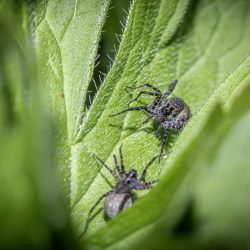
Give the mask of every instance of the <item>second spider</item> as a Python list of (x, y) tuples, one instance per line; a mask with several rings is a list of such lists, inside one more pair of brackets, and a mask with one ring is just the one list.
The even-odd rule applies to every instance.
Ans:
[(88, 227), (90, 222), (92, 219), (92, 215), (95, 209), (100, 202), (105, 199), (103, 208), (107, 219), (111, 219), (117, 215), (122, 211), (132, 206), (134, 199), (134, 195), (133, 190), (143, 190), (151, 188), (153, 184), (154, 184), (158, 181), (154, 180), (148, 181), (145, 180), (148, 168), (154, 161), (154, 160), (158, 158), (158, 155), (148, 162), (143, 171), (141, 177), (138, 178), (137, 170), (133, 169), (126, 171), (123, 160), (122, 147), (119, 148), (120, 158), (120, 166), (118, 162), (116, 155), (112, 155), (114, 159), (116, 170), (112, 170), (102, 159), (95, 155), (95, 157), (110, 173), (114, 178), (116, 182), (115, 187), (101, 196), (92, 207), (89, 212), (87, 218), (85, 226), (84, 233), (85, 233)]

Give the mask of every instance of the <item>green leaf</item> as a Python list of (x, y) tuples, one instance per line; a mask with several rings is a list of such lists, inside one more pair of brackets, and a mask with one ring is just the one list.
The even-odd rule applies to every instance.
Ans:
[(71, 145), (75, 145), (87, 108), (85, 104), (88, 95), (87, 91), (91, 81), (101, 30), (105, 17), (108, 8), (109, 0), (73, 1), (58, 1), (49, 0), (45, 1), (36, 1), (29, 4), (31, 11), (30, 16), (33, 16), (33, 31), (34, 41), (38, 56), (40, 76), (43, 80), (44, 96), (44, 103), (52, 114), (59, 125), (59, 131), (57, 151), (58, 164), (63, 186), (67, 195), (69, 195), (70, 185), (69, 181), (70, 173), (70, 157)]
[[(0, 2), (2, 36), (0, 40), (0, 135), (2, 146), (0, 150), (0, 179), (2, 183), (0, 213), (2, 233), (0, 237), (0, 248), (54, 248), (53, 242), (72, 248), (76, 247), (66, 211), (57, 186), (53, 166), (57, 166), (57, 174), (70, 201), (73, 226), (78, 236), (82, 234), (88, 212), (100, 196), (110, 189), (108, 182), (112, 180), (106, 170), (99, 167), (93, 157), (94, 152), (113, 168), (112, 155), (118, 153), (118, 148), (122, 143), (126, 169), (136, 168), (140, 173), (148, 161), (159, 152), (161, 141), (154, 135), (158, 126), (154, 122), (142, 125), (147, 116), (136, 111), (110, 118), (110, 115), (125, 109), (130, 101), (138, 92), (130, 93), (126, 87), (150, 82), (164, 92), (175, 78), (179, 80), (174, 95), (182, 97), (191, 109), (193, 116), (182, 132), (171, 134), (165, 149), (166, 155), (159, 165), (156, 161), (148, 173), (147, 179), (160, 179), (159, 183), (151, 192), (138, 192), (139, 199), (132, 208), (125, 211), (108, 223), (104, 220), (102, 211), (92, 220), (83, 245), (87, 244), (92, 249), (138, 249), (143, 245), (145, 249), (169, 247), (173, 249), (218, 248), (249, 248), (248, 235), (250, 223), (248, 217), (249, 203), (245, 194), (249, 184), (247, 147), (249, 143), (249, 94), (250, 72), (249, 42), (250, 2), (243, 0), (236, 1), (230, 0), (134, 0), (131, 5), (121, 43), (112, 66), (100, 88), (95, 95), (94, 102), (87, 100), (94, 95), (88, 93), (93, 89), (98, 48), (102, 30), (110, 2), (109, 0), (59, 1), (21, 1), (17, 3), (13, 0)], [(132, 105), (151, 102), (153, 97), (145, 96)], [(37, 64), (33, 58), (33, 48), (37, 49)], [(37, 79), (34, 65), (39, 70)], [(56, 127), (52, 127), (51, 116)], [(42, 94), (42, 106), (40, 100)]]
[[(179, 156), (189, 145), (193, 138), (198, 136), (215, 104), (219, 100), (225, 102), (242, 81), (242, 87), (249, 76), (249, 59), (247, 55), (250, 50), (248, 45), (250, 36), (248, 24), (250, 17), (247, 13), (250, 9), (250, 4), (245, 1), (201, 1), (197, 3), (190, 3), (186, 1), (150, 1), (134, 1), (131, 7), (123, 37), (113, 66), (97, 94), (92, 106), (86, 115), (85, 121), (79, 134), (79, 142), (72, 147), (71, 189), (72, 218), (79, 235), (82, 231), (88, 211), (102, 194), (110, 188), (102, 176), (111, 180), (107, 172), (102, 169), (101, 174), (95, 161), (92, 156), (93, 152), (106, 161), (108, 165), (113, 166), (112, 154), (117, 153), (119, 145), (123, 144), (126, 168), (136, 168), (140, 172), (149, 160), (160, 151), (160, 142), (154, 134), (155, 128), (154, 124), (141, 127), (141, 123), (147, 117), (141, 113), (133, 112), (114, 118), (108, 116), (124, 109), (133, 96), (125, 89), (128, 85), (133, 86), (148, 82), (158, 87), (163, 91), (167, 90), (170, 82), (177, 78), (179, 82), (174, 94), (183, 98), (190, 106), (193, 116), (192, 120), (179, 136), (169, 142), (167, 146), (168, 150), (174, 144), (168, 157), (162, 160), (160, 165), (155, 164), (149, 171), (148, 179), (154, 179), (158, 178), (174, 165)], [(110, 245), (124, 238), (136, 230), (142, 229), (152, 221), (158, 213), (157, 207), (143, 216), (140, 223), (136, 220), (136, 206), (130, 210), (123, 213), (112, 221), (95, 236), (93, 242), (103, 247)], [(103, 214), (99, 213), (91, 223), (88, 234), (93, 233), (106, 224), (103, 218)], [(144, 97), (139, 100), (146, 103), (153, 99)], [(148, 208), (140, 201), (141, 207), (140, 213)], [(232, 74), (239, 65), (241, 66)]]
[[(112, 221), (104, 228), (89, 238), (89, 244), (103, 248), (109, 247), (129, 249), (129, 247), (142, 239), (149, 238), (155, 222), (167, 221), (167, 227), (173, 227), (173, 223), (177, 221), (176, 217), (186, 208), (190, 201), (190, 194), (188, 185), (192, 186), (190, 182), (186, 184), (187, 175), (193, 175), (193, 171), (197, 171), (197, 168), (206, 164), (206, 158), (209, 163), (216, 151), (218, 142), (223, 139), (219, 135), (219, 133), (226, 135), (228, 121), (233, 121), (244, 112), (246, 108), (239, 108), (241, 104), (247, 107), (247, 94), (249, 98), (249, 89), (245, 94), (244, 98), (240, 98), (239, 104), (235, 105), (234, 101), (245, 86), (250, 84), (250, 72), (248, 73), (250, 62), (250, 58), (235, 71), (220, 87), (210, 98), (198, 113), (194, 116), (178, 139), (172, 150), (172, 154), (167, 165), (167, 172), (162, 178), (160, 182), (149, 194), (134, 205), (132, 211), (125, 211), (118, 217)], [(218, 107), (218, 102), (223, 102), (223, 98), (222, 91), (224, 94), (224, 101), (227, 100), (225, 107), (231, 105), (236, 106), (226, 118)], [(240, 85), (230, 97), (233, 87), (240, 83)], [(159, 241), (159, 237), (153, 236), (149, 239), (155, 239)], [(196, 175), (191, 181), (194, 182), (198, 179)], [(176, 204), (172, 205), (174, 200), (178, 201), (176, 209)], [(197, 157), (197, 167), (193, 166)], [(179, 189), (185, 190), (178, 195)], [(231, 115), (232, 112), (236, 113), (238, 109), (238, 114)], [(212, 132), (215, 131), (214, 135), (207, 134)], [(146, 214), (141, 212), (146, 210)], [(128, 221), (133, 221), (133, 223), (128, 223)], [(219, 131), (216, 135), (216, 129)], [(165, 238), (161, 235), (164, 240)]]

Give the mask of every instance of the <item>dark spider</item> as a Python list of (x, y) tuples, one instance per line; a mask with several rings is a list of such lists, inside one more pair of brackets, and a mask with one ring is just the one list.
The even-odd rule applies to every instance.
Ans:
[(127, 208), (131, 207), (134, 200), (134, 195), (133, 190), (142, 190), (149, 189), (153, 184), (157, 182), (156, 180), (146, 182), (145, 179), (147, 171), (149, 167), (154, 161), (154, 160), (158, 158), (158, 155), (148, 162), (142, 173), (141, 177), (138, 179), (136, 170), (132, 169), (127, 172), (125, 169), (123, 161), (122, 147), (121, 145), (119, 149), (120, 157), (120, 165), (119, 167), (116, 155), (113, 155), (116, 169), (116, 171), (111, 169), (105, 162), (95, 155), (95, 156), (99, 161), (111, 174), (115, 179), (116, 183), (115, 187), (111, 190), (102, 195), (96, 202), (90, 210), (88, 214), (84, 230), (84, 234), (88, 227), (91, 220), (91, 216), (94, 210), (101, 201), (105, 198), (105, 202), (103, 207), (105, 215), (107, 219), (111, 219)]
[(143, 122), (145, 124), (153, 118), (160, 123), (160, 125), (157, 131), (157, 135), (159, 135), (162, 128), (163, 128), (165, 133), (162, 138), (162, 144), (159, 159), (161, 158), (166, 141), (170, 130), (178, 131), (182, 129), (190, 118), (191, 114), (190, 110), (187, 104), (180, 98), (176, 97), (172, 97), (168, 98), (168, 97), (174, 90), (177, 83), (177, 79), (170, 84), (168, 91), (163, 93), (157, 88), (150, 84), (145, 84), (135, 87), (127, 87), (132, 89), (136, 89), (144, 87), (148, 87), (155, 91), (154, 92), (146, 91), (140, 91), (136, 98), (132, 99), (129, 104), (137, 100), (140, 95), (144, 94), (154, 96), (156, 96), (155, 100), (151, 104), (147, 106), (142, 106), (132, 107), (112, 115), (109, 117), (113, 117), (129, 111), (138, 111), (143, 110), (151, 115), (147, 120)]

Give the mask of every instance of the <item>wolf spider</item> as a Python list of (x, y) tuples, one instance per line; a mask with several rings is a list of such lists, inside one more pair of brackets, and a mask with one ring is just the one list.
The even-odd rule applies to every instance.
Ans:
[(140, 111), (142, 110), (147, 112), (151, 116), (147, 120), (143, 122), (144, 124), (153, 119), (159, 122), (160, 125), (157, 131), (157, 135), (159, 135), (163, 127), (164, 131), (164, 134), (162, 138), (162, 142), (161, 149), (159, 157), (159, 162), (163, 153), (164, 147), (166, 143), (169, 132), (171, 130), (179, 131), (186, 125), (187, 121), (191, 118), (191, 114), (190, 110), (188, 106), (184, 101), (184, 100), (178, 97), (169, 97), (175, 88), (178, 81), (174, 80), (170, 85), (168, 90), (164, 94), (157, 88), (151, 84), (147, 83), (136, 87), (127, 87), (133, 89), (137, 89), (147, 87), (154, 91), (146, 91), (142, 90), (135, 98), (130, 101), (128, 105), (133, 102), (137, 100), (142, 94), (154, 96), (156, 97), (152, 103), (147, 106), (143, 106), (131, 107), (110, 116), (113, 117), (124, 113), (130, 111)]
[(105, 215), (107, 219), (111, 219), (127, 208), (131, 207), (134, 200), (134, 195), (133, 190), (142, 190), (149, 189), (153, 184), (157, 182), (156, 180), (148, 181), (145, 180), (148, 168), (154, 161), (154, 160), (158, 158), (158, 155), (151, 159), (145, 167), (140, 178), (138, 178), (136, 169), (132, 169), (127, 172), (124, 165), (123, 158), (122, 149), (121, 145), (119, 149), (120, 159), (120, 166), (118, 163), (117, 156), (113, 155), (114, 160), (115, 164), (116, 170), (112, 170), (108, 165), (106, 165), (104, 161), (95, 155), (97, 159), (110, 173), (114, 178), (116, 182), (115, 187), (101, 196), (92, 207), (88, 213), (87, 219), (85, 224), (84, 233), (85, 233), (88, 227), (91, 220), (92, 220), (91, 216), (94, 210), (101, 201), (105, 199), (104, 205), (103, 207)]

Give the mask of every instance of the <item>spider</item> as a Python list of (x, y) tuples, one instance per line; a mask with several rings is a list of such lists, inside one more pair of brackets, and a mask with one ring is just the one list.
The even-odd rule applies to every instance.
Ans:
[(143, 190), (151, 188), (152, 185), (157, 182), (157, 180), (147, 181), (145, 180), (147, 171), (149, 167), (154, 161), (154, 160), (158, 158), (158, 155), (148, 162), (148, 163), (144, 169), (140, 178), (137, 177), (137, 170), (132, 169), (127, 172), (124, 166), (122, 150), (122, 145), (119, 149), (120, 159), (120, 167), (118, 164), (117, 156), (113, 154), (114, 161), (115, 163), (116, 171), (111, 169), (108, 165), (106, 165), (104, 161), (98, 157), (99, 156), (94, 155), (98, 160), (110, 173), (114, 178), (116, 182), (115, 187), (111, 190), (102, 195), (96, 202), (89, 211), (85, 225), (84, 232), (85, 233), (88, 227), (91, 220), (92, 220), (91, 216), (94, 210), (101, 201), (105, 198), (104, 206), (103, 207), (106, 219), (111, 219), (127, 208), (131, 207), (134, 200), (134, 195), (133, 190)]
[(189, 108), (187, 104), (181, 98), (177, 97), (173, 97), (167, 98), (173, 91), (178, 81), (174, 80), (170, 85), (168, 90), (164, 94), (157, 88), (152, 85), (147, 83), (136, 87), (127, 87), (131, 89), (136, 89), (145, 87), (152, 88), (153, 92), (141, 90), (135, 98), (130, 101), (128, 105), (136, 100), (143, 94), (154, 96), (157, 96), (151, 104), (147, 106), (143, 106), (131, 107), (110, 116), (113, 117), (129, 111), (139, 111), (143, 110), (150, 114), (150, 117), (143, 122), (144, 124), (148, 122), (153, 118), (160, 123), (160, 125), (157, 131), (158, 137), (163, 127), (164, 131), (164, 134), (162, 138), (162, 142), (161, 149), (159, 156), (159, 162), (163, 153), (164, 147), (166, 143), (169, 132), (171, 130), (179, 131), (185, 126), (187, 122), (191, 117), (191, 113)]

